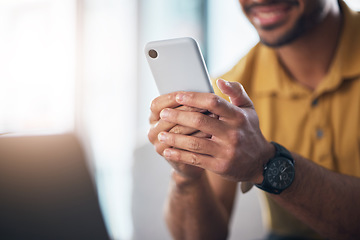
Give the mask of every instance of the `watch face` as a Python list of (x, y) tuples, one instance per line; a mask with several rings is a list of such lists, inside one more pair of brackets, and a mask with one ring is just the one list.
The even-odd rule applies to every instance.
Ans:
[(282, 157), (277, 157), (279, 158), (274, 159), (268, 164), (266, 174), (266, 178), (269, 184), (275, 189), (282, 190), (287, 188), (292, 182), (294, 178), (294, 167), (292, 163), (287, 159)]

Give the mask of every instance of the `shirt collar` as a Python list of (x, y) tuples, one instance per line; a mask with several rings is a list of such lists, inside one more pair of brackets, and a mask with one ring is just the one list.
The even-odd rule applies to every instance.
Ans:
[(271, 93), (280, 94), (293, 97), (310, 94), (319, 95), (325, 92), (335, 89), (345, 80), (354, 78), (360, 75), (360, 19), (360, 14), (352, 10), (341, 0), (340, 4), (344, 17), (343, 27), (339, 43), (339, 47), (336, 51), (334, 58), (329, 71), (327, 75), (315, 91), (313, 92), (294, 81), (291, 81), (288, 76), (279, 63), (275, 50), (259, 43), (258, 55), (254, 77), (254, 91), (258, 94), (266, 94)]

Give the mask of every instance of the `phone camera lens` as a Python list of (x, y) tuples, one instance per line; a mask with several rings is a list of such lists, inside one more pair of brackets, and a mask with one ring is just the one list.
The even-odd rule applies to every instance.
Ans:
[(156, 57), (157, 59), (158, 54), (156, 50), (152, 49), (150, 50), (149, 51), (149, 55), (150, 57), (155, 59)]

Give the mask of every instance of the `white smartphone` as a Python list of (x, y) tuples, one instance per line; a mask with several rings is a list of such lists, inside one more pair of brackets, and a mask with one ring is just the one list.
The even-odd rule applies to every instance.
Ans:
[(177, 91), (209, 92), (213, 92), (213, 90), (207, 69), (198, 43), (192, 38), (186, 37), (184, 38), (180, 38), (157, 41), (147, 43), (145, 47), (145, 54), (160, 94), (165, 94)]

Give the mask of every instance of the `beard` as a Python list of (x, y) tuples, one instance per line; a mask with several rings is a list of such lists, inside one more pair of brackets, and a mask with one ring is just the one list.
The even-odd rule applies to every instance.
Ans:
[[(316, 5), (313, 10), (313, 11), (308, 14), (303, 15), (297, 20), (292, 28), (280, 36), (275, 40), (269, 41), (264, 38), (260, 36), (260, 42), (269, 47), (276, 48), (287, 45), (293, 42), (302, 36), (306, 35), (309, 32), (316, 26), (325, 18), (322, 6)], [(280, 26), (274, 25), (275, 26), (263, 27), (262, 30), (269, 31), (275, 29)]]
[[(293, 28), (286, 32), (282, 35), (278, 37), (275, 41), (270, 42), (260, 36), (260, 42), (269, 47), (276, 48), (292, 43), (294, 41), (311, 29), (311, 27), (306, 27), (306, 25), (303, 19), (301, 17), (296, 23)], [(272, 26), (270, 29), (270, 27), (262, 30), (265, 30), (270, 31), (270, 30), (275, 28), (277, 26)]]

